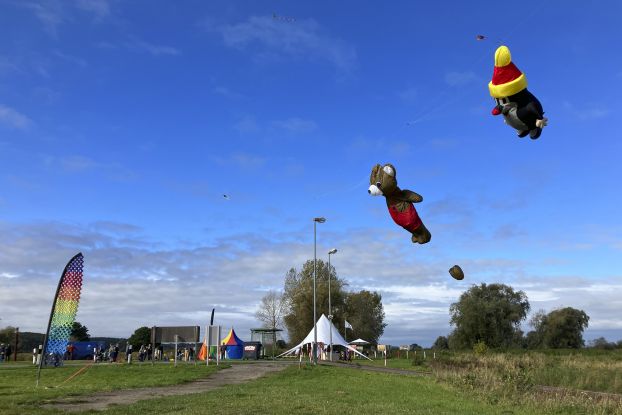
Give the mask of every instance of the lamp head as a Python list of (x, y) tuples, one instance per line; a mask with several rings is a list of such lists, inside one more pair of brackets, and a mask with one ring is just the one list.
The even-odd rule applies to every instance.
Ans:
[(335, 248), (331, 249), (328, 253), (329, 255), (337, 253), (338, 250)]
[(327, 220), (323, 217), (317, 217), (312, 220), (319, 223), (323, 223)]

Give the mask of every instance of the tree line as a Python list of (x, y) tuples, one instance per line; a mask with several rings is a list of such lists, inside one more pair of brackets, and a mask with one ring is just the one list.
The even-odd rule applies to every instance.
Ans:
[[(357, 291), (346, 291), (348, 283), (337, 275), (334, 267), (326, 262), (318, 259), (316, 263), (316, 297), (317, 319), (323, 314), (329, 317), (329, 290), (328, 283), (330, 277), (330, 300), (332, 321), (342, 336), (349, 340), (360, 338), (376, 344), (386, 328), (382, 297), (378, 292), (365, 290)], [(290, 345), (298, 344), (309, 332), (314, 323), (313, 316), (313, 260), (307, 260), (299, 270), (293, 267), (285, 274), (283, 292), (270, 291), (263, 297), (255, 317), (267, 328), (286, 328)], [(345, 321), (351, 325), (353, 329), (345, 328)]]
[[(569, 307), (557, 309), (547, 313), (543, 310), (536, 312), (530, 320), (530, 326), (534, 329), (525, 334), (521, 329), (521, 323), (525, 321), (530, 310), (530, 304), (524, 291), (515, 291), (512, 287), (502, 284), (487, 284), (483, 283), (472, 287), (461, 295), (458, 301), (450, 305), (450, 322), (454, 329), (448, 336), (439, 336), (434, 343), (433, 349), (471, 349), (475, 347), (541, 349), (581, 348), (585, 346), (583, 332), (588, 326), (590, 318), (584, 311)], [(597, 348), (611, 348), (622, 347), (622, 340), (617, 343), (607, 342), (603, 337), (592, 342), (591, 346)]]

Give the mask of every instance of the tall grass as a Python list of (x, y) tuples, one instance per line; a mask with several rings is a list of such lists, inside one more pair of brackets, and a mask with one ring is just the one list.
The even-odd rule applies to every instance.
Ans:
[[(572, 408), (584, 408), (588, 413), (607, 414), (622, 413), (622, 396), (611, 396), (600, 393), (622, 394), (622, 353), (612, 352), (601, 354), (574, 352), (552, 352), (488, 353), (479, 355), (468, 353), (445, 353), (438, 355), (438, 359), (427, 361), (437, 379), (468, 390), (486, 400), (493, 402), (513, 402), (528, 403), (537, 407), (563, 411)], [(543, 388), (543, 386), (562, 388), (564, 389)]]

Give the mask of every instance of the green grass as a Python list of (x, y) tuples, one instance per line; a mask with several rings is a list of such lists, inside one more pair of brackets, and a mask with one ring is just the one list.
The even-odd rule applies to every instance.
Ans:
[(28, 414), (51, 413), (37, 407), (38, 405), (61, 397), (87, 395), (99, 391), (177, 384), (207, 376), (217, 370), (215, 365), (208, 366), (202, 365), (180, 365), (176, 368), (168, 365), (135, 364), (131, 365), (119, 364), (100, 364), (92, 366), (66, 383), (62, 383), (84, 366), (67, 366), (55, 369), (47, 368), (42, 370), (39, 387), (35, 387), (36, 373), (36, 368), (32, 366), (25, 367), (21, 365), (12, 367), (5, 367), (0, 369), (0, 414)]
[(497, 415), (505, 413), (528, 415), (542, 414), (541, 410), (524, 408), (501, 404), (495, 404), (474, 399), (467, 394), (449, 386), (436, 383), (433, 379), (427, 378), (353, 370), (349, 368), (322, 366), (314, 367), (293, 365), (281, 372), (270, 375), (250, 383), (227, 387), (207, 393), (142, 401), (132, 405), (113, 408), (102, 413), (109, 415), (120, 415), (154, 413), (179, 414), (320, 414), (382, 413), (387, 414), (434, 414)]
[[(431, 371), (431, 376), (413, 376), (358, 370), (346, 367), (291, 365), (283, 371), (246, 384), (227, 386), (211, 392), (146, 400), (130, 405), (110, 408), (105, 414), (142, 414), (146, 413), (187, 414), (306, 414), (380, 413), (395, 414), (545, 414), (622, 414), (622, 403), (597, 401), (585, 396), (558, 398), (540, 395), (534, 385), (572, 386), (590, 390), (618, 390), (620, 355), (607, 355), (567, 353), (552, 354), (528, 352), (524, 353), (491, 353), (481, 356), (468, 353), (438, 355), (438, 359), (427, 359), (414, 365), (412, 359), (387, 359), (387, 367)], [(41, 387), (34, 389), (36, 368), (21, 366), (0, 369), (0, 414), (53, 414), (61, 412), (39, 408), (41, 404), (62, 398), (88, 399), (86, 395), (99, 391), (176, 384), (207, 376), (217, 370), (215, 366), (208, 367), (181, 364), (176, 369), (170, 365), (118, 365), (100, 364), (92, 367), (65, 384), (58, 386), (81, 367), (75, 366), (43, 370)], [(384, 367), (384, 360), (373, 361), (356, 360), (352, 364), (366, 364)]]

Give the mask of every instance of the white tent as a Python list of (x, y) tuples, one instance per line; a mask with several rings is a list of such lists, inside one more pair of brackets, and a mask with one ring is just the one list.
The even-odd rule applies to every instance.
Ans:
[[(332, 342), (333, 346), (342, 346), (353, 352), (354, 352), (370, 360), (367, 356), (363, 355), (345, 341), (338, 331), (323, 313), (316, 323), (317, 329), (317, 342), (328, 346), (330, 343), (331, 327), (332, 329)], [(310, 343), (313, 344), (314, 340), (314, 330), (312, 327), (311, 330), (304, 340), (294, 347), (278, 356), (279, 357), (298, 351), (302, 346)]]
[(369, 342), (364, 340), (360, 338), (356, 340), (354, 340), (349, 342), (349, 344), (362, 345), (369, 344)]

